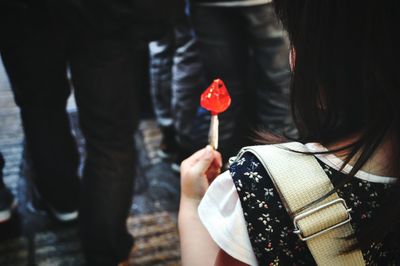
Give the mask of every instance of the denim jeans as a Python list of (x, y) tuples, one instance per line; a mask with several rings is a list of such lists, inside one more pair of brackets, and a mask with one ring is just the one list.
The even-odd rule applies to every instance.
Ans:
[(3, 169), (5, 165), (4, 157), (3, 156), (1, 152), (0, 153), (0, 189), (4, 188), (5, 186), (3, 178)]
[[(130, 207), (133, 192), (134, 164), (134, 150), (133, 135), (137, 122), (136, 72), (139, 67), (136, 59), (137, 51), (133, 40), (124, 36), (112, 39), (105, 39), (92, 35), (76, 36), (54, 23), (40, 24), (28, 29), (20, 42), (2, 46), (1, 53), (5, 67), (10, 79), (16, 102), (20, 108), (23, 126), (35, 176), (34, 184), (45, 199), (56, 204), (77, 204), (80, 195), (80, 210), (79, 217), (83, 248), (89, 265), (114, 265), (127, 258), (134, 241), (126, 229), (126, 220)], [(86, 157), (81, 185), (79, 184), (78, 171), (79, 156), (71, 130), (66, 109), (66, 102), (71, 91), (67, 76), (67, 64), (70, 69), (79, 113), (80, 125), (86, 141)]]
[(274, 14), (273, 7), (269, 4), (246, 7), (207, 7), (194, 5), (192, 7), (192, 17), (195, 30), (197, 35), (201, 57), (204, 63), (206, 76), (210, 81), (217, 77), (223, 79), (232, 97), (232, 103), (230, 108), (220, 115), (220, 144), (221, 150), (226, 157), (238, 152), (236, 151), (248, 141), (241, 137), (249, 133), (249, 128), (263, 128), (279, 134), (284, 133), (293, 134), (294, 130), (289, 108), (289, 87), (290, 75), (288, 63), (288, 41)]
[(177, 141), (181, 149), (192, 151), (206, 143), (207, 139), (207, 128), (205, 131), (205, 136), (204, 140), (197, 138), (199, 132), (195, 126), (196, 115), (199, 104), (200, 95), (204, 87), (204, 77), (203, 66), (200, 59), (197, 43), (190, 22), (184, 17), (171, 27), (171, 30), (166, 33), (162, 39), (151, 42), (149, 46), (150, 56), (151, 93), (155, 112), (158, 124), (164, 127), (173, 127), (176, 133)]
[(149, 67), (150, 89), (154, 112), (158, 124), (162, 127), (173, 127), (173, 118), (171, 102), (172, 102), (172, 74), (173, 58), (175, 50), (175, 39), (173, 30), (171, 29), (159, 40), (153, 41), (149, 43)]

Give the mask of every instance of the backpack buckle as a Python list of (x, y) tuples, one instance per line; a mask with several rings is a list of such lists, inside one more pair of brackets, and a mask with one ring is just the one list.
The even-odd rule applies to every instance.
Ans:
[[(350, 211), (351, 213), (351, 208), (348, 208), (348, 207), (344, 199), (340, 198), (339, 198), (326, 203), (321, 205), (317, 207), (306, 210), (295, 216), (293, 220), (294, 228), (294, 233), (297, 234), (302, 241), (306, 241), (321, 235), (350, 222), (351, 220)], [(304, 235), (299, 226), (299, 221), (314, 214), (330, 207), (337, 204), (342, 204), (344, 207), (347, 214), (347, 216), (345, 220), (341, 221), (321, 230), (306, 236)]]

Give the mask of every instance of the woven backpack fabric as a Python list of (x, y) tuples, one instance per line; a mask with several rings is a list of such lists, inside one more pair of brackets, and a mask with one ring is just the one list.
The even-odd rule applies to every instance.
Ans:
[(324, 198), (330, 192), (334, 189), (330, 180), (318, 163), (314, 156), (305, 154), (310, 151), (302, 144), (293, 142), (284, 144), (253, 146), (243, 148), (237, 157), (238, 160), (245, 152), (250, 152), (256, 156), (263, 165), (275, 186), (288, 213), (294, 224), (294, 232), (298, 234), (300, 238), (305, 241), (313, 257), (318, 265), (365, 265), (361, 251), (357, 250), (347, 253), (341, 252), (354, 244), (354, 240), (345, 239), (354, 233), (350, 223), (351, 217), (345, 201), (338, 196), (336, 192)]

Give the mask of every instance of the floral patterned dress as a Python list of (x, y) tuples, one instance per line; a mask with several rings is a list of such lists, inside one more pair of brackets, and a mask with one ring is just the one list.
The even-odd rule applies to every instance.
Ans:
[[(253, 154), (248, 152), (230, 166), (230, 173), (239, 196), (251, 244), (259, 265), (315, 265), (315, 262), (305, 242), (301, 241), (293, 231), (293, 224), (284, 207), (268, 174), (260, 162)], [(385, 190), (391, 185), (380, 183), (374, 183), (355, 178), (338, 190), (339, 196), (343, 198), (351, 209), (352, 225), (357, 234), (361, 224), (367, 221), (376, 214), (376, 210), (381, 204)], [(380, 243), (373, 243), (368, 249), (362, 250), (363, 256), (367, 265), (400, 265), (400, 239)], [(345, 178), (345, 174), (341, 173), (318, 160), (321, 166), (334, 184)]]

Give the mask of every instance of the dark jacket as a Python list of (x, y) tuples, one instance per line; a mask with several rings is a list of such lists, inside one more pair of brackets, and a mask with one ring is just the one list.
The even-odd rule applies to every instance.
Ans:
[(37, 20), (28, 16), (30, 15), (29, 9), (28, 0), (0, 0), (0, 48), (7, 45), (12, 45), (15, 41), (19, 41), (22, 35), (22, 31), (27, 31), (26, 25), (31, 25), (38, 22), (43, 19), (43, 15), (39, 15)]
[(82, 23), (90, 29), (101, 34), (107, 35), (133, 26), (144, 31), (158, 26), (160, 27), (176, 18), (179, 14), (184, 12), (185, 0), (46, 0), (49, 4), (49, 9), (60, 16), (69, 24), (79, 28), (82, 26)]
[(0, 34), (6, 32), (13, 34), (17, 34), (21, 29), (27, 26), (45, 21), (45, 23), (59, 23), (80, 32), (89, 32), (103, 36), (114, 35), (130, 27), (135, 31), (141, 31), (145, 34), (150, 35), (154, 32), (161, 31), (160, 29), (184, 13), (185, 0), (0, 0)]

